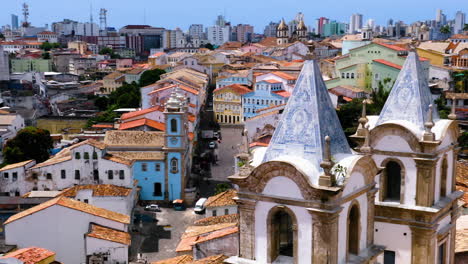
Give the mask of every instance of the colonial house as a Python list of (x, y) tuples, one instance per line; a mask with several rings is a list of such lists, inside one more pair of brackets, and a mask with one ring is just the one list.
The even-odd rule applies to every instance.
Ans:
[(4, 222), (5, 234), (5, 243), (23, 248), (39, 245), (55, 252), (57, 259), (64, 263), (90, 263), (89, 258), (104, 257), (112, 263), (128, 263), (128, 248), (130, 244), (130, 235), (127, 231), (131, 220), (129, 216), (104, 209), (86, 203), (63, 197), (58, 197), (11, 216)]
[(182, 95), (173, 92), (170, 98), (167, 100), (164, 112), (165, 131), (135, 131), (119, 130), (107, 131), (104, 142), (106, 146), (107, 153), (117, 159), (133, 161), (132, 166), (132, 171), (133, 179), (137, 180), (140, 188), (140, 200), (153, 201), (171, 201), (177, 199), (184, 199), (187, 177), (191, 163), (190, 157), (191, 149), (189, 142), (188, 124), (187, 115), (187, 107)]
[(220, 123), (225, 124), (239, 124), (243, 122), (242, 113), (243, 108), (242, 103), (242, 96), (253, 91), (245, 86), (237, 84), (232, 84), (230, 85), (218, 88), (213, 91), (213, 108), (216, 120)]
[(153, 54), (148, 57), (148, 63), (152, 66), (160, 65), (164, 65), (168, 64), (168, 57), (166, 53), (162, 52), (158, 52), (154, 54)]
[(106, 75), (103, 79), (103, 88), (102, 92), (105, 94), (109, 94), (114, 91), (118, 88), (122, 86), (126, 79), (125, 74), (118, 72), (113, 72), (113, 73)]
[[(433, 102), (420, 60), (415, 53), (411, 51), (400, 73), (380, 116), (366, 116), (365, 111), (359, 121), (360, 125), (354, 139), (359, 143), (358, 152), (352, 152), (343, 131), (316, 62), (310, 60), (305, 63), (295, 88), (269, 145), (261, 151), (256, 150), (251, 158), (246, 148), (243, 156), (246, 163), (230, 180), (239, 187), (236, 199), (240, 213), (240, 250), (238, 256), (227, 259), (227, 263), (437, 263), (449, 263), (453, 261), (456, 223), (458, 209), (457, 200), (463, 193), (455, 191), (455, 167), (458, 130), (456, 121), (439, 119), (432, 106)], [(454, 120), (453, 111), (450, 118)]]
[(247, 71), (243, 71), (231, 75), (229, 76), (218, 77), (216, 80), (216, 88), (219, 88), (233, 84), (238, 84), (248, 86), (250, 86), (252, 83), (249, 77), (249, 72)]
[(255, 90), (252, 92), (244, 94), (242, 98), (243, 110), (243, 117), (244, 121), (257, 115), (259, 110), (267, 107), (280, 105), (286, 103), (286, 102), (290, 95), (290, 93), (284, 90), (282, 82), (272, 79), (265, 79), (267, 80), (258, 81), (255, 85)]
[(58, 42), (58, 37), (57, 33), (49, 31), (44, 31), (37, 33), (37, 39), (39, 42), (43, 42), (56, 43)]
[(147, 69), (139, 68), (134, 68), (129, 71), (125, 72), (125, 82), (130, 84), (134, 82), (138, 84), (142, 75), (146, 70)]
[(12, 113), (8, 112), (2, 110), (1, 112), (0, 110), (0, 136), (1, 138), (0, 145), (2, 145), (7, 142), (6, 141), (15, 137), (18, 131), (24, 128), (25, 124), (24, 120), (22, 116), (16, 113)]
[(93, 184), (89, 185), (77, 185), (63, 190), (58, 196), (70, 198), (102, 208), (125, 215), (132, 215), (132, 211), (137, 200), (136, 193), (136, 188), (130, 188), (108, 184)]
[[(372, 42), (369, 44), (350, 49), (348, 54), (335, 59), (335, 78), (326, 81), (327, 87), (332, 88), (341, 85), (349, 85), (364, 89), (368, 91), (375, 90), (382, 84), (386, 90), (392, 88), (391, 84), (395, 81), (404, 63), (409, 51), (408, 49), (396, 45), (383, 43)], [(424, 58), (420, 58), (425, 76), (428, 78), (430, 64), (428, 60)]]
[(37, 164), (32, 160), (9, 165), (1, 169), (2, 176), (0, 180), (4, 183), (0, 185), (1, 192), (10, 194), (10, 196), (21, 196), (31, 191), (36, 191), (63, 190), (75, 185), (92, 184), (111, 184), (124, 187), (133, 188), (133, 178), (131, 174), (131, 160), (122, 160), (106, 153), (105, 145), (101, 142), (90, 139), (63, 149), (48, 160)]
[(237, 205), (234, 199), (237, 194), (237, 190), (231, 189), (210, 197), (208, 199), (205, 203), (206, 211), (206, 216), (217, 216), (234, 214), (238, 214)]
[(256, 83), (260, 82), (264, 80), (274, 80), (282, 83), (282, 90), (285, 90), (291, 93), (294, 87), (294, 86), (297, 79), (296, 75), (295, 75), (280, 71), (272, 71), (266, 73), (260, 74), (256, 76)]

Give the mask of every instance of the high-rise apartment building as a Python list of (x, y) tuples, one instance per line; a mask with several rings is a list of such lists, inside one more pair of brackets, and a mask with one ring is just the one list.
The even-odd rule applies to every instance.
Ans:
[(225, 26), (213, 25), (215, 26), (208, 27), (207, 30), (207, 34), (208, 42), (214, 45), (221, 45), (229, 41), (230, 37), (230, 28), (229, 26)]
[(201, 24), (191, 24), (189, 28), (189, 36), (193, 37), (197, 37), (201, 38), (203, 36), (204, 30), (203, 25)]
[(350, 17), (350, 22), (349, 33), (353, 34), (358, 32), (362, 29), (363, 23), (363, 15), (361, 14), (356, 14), (358, 13), (354, 14)]
[(246, 24), (238, 24), (237, 26), (233, 27), (233, 33), (235, 33), (236, 37), (236, 41), (244, 43), (246, 42), (250, 42), (252, 39), (252, 35), (253, 37), (254, 30), (253, 26)]
[(17, 30), (19, 27), (19, 20), (17, 15), (11, 14), (11, 29), (13, 30)]
[(264, 33), (265, 37), (276, 37), (277, 29), (279, 23), (274, 22), (270, 22), (266, 27), (265, 25)]
[(457, 11), (457, 12), (455, 16), (455, 22), (453, 27), (454, 31), (453, 33), (456, 34), (461, 33), (463, 30), (465, 24), (466, 14), (461, 11)]

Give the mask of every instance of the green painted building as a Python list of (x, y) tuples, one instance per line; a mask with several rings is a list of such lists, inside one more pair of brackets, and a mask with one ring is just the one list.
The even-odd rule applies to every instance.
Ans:
[(337, 22), (338, 21), (332, 21), (324, 25), (323, 26), (323, 36), (326, 37), (333, 36), (344, 35), (346, 32), (346, 24)]
[(52, 60), (40, 59), (12, 59), (11, 62), (11, 73), (29, 72), (33, 71), (38, 72), (49, 72), (53, 71), (53, 67)]
[[(361, 88), (367, 91), (378, 88), (380, 81), (386, 89), (390, 89), (393, 83), (396, 79), (401, 68), (408, 54), (408, 50), (399, 46), (382, 43), (372, 43), (349, 50), (348, 54), (335, 59), (335, 66), (336, 78), (326, 81), (327, 88), (331, 88), (342, 85), (349, 85)], [(428, 60), (421, 58), (422, 66), (427, 77), (430, 65)]]

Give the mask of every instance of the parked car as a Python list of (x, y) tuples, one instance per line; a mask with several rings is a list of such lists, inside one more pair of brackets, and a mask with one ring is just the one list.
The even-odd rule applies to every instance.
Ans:
[(184, 201), (180, 199), (177, 199), (173, 201), (173, 207), (175, 211), (181, 211), (185, 210), (185, 206)]
[(219, 139), (219, 135), (220, 137), (219, 132), (214, 132), (213, 135), (216, 139)]
[(155, 204), (151, 204), (145, 207), (145, 211), (147, 211), (160, 212), (161, 210), (159, 206)]
[(194, 212), (198, 214), (202, 214), (204, 213), (206, 208), (205, 207), (205, 203), (207, 200), (207, 198), (200, 198), (196, 203), (194, 208)]
[(215, 149), (216, 147), (216, 143), (217, 142), (213, 141), (209, 143), (209, 148), (211, 149)]

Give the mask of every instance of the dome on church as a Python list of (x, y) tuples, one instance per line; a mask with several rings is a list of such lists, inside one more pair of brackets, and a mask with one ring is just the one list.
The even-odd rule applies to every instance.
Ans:
[(284, 18), (283, 18), (280, 23), (277, 29), (278, 30), (288, 30), (288, 25), (287, 27), (285, 20), (284, 22)]
[(426, 32), (429, 31), (429, 27), (428, 26), (424, 24), (424, 25), (421, 26), (420, 29), (422, 32)]

